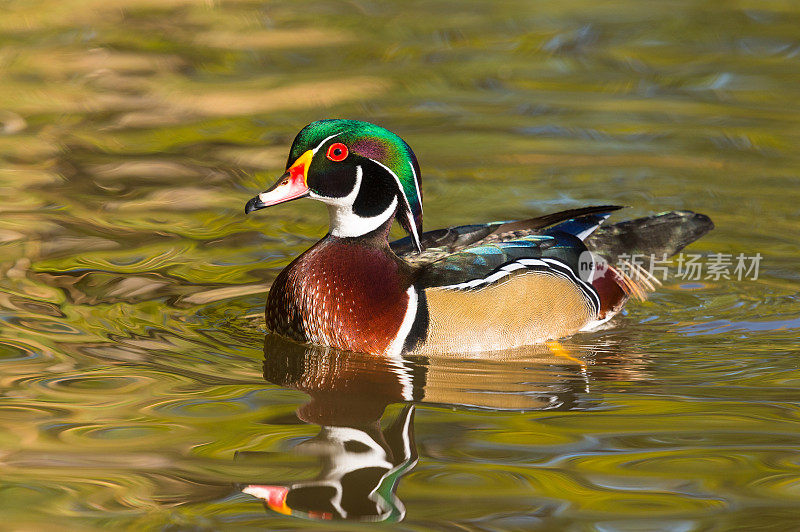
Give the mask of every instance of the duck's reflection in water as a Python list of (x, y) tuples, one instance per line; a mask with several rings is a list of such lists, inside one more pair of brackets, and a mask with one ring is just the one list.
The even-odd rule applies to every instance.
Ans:
[[(414, 403), (429, 403), (497, 410), (569, 409), (589, 405), (592, 381), (608, 379), (640, 380), (646, 375), (644, 364), (629, 353), (622, 354), (618, 346), (606, 345), (589, 348), (576, 346), (566, 351), (540, 346), (480, 360), (445, 358), (388, 358), (344, 352), (327, 348), (299, 345), (268, 334), (265, 340), (264, 376), (267, 381), (307, 393), (311, 400), (296, 411), (302, 421), (320, 426), (320, 434), (295, 446), (295, 452), (318, 457), (322, 467), (316, 479), (276, 485), (251, 484), (243, 488), (244, 492), (262, 499), (266, 507), (279, 513), (313, 519), (342, 519), (362, 521), (399, 521), (405, 516), (405, 509), (395, 492), (399, 479), (414, 467), (418, 459), (414, 439)], [(384, 420), (388, 428), (382, 428), (381, 419), (387, 406), (394, 403), (406, 403), (393, 421)], [(609, 359), (626, 362), (607, 365)]]

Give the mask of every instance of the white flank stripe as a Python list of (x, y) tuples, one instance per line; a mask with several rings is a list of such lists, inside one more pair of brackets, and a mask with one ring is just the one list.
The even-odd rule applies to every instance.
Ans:
[(531, 266), (547, 268), (547, 273), (555, 275), (570, 280), (579, 287), (589, 301), (596, 314), (600, 312), (600, 299), (593, 287), (582, 280), (566, 265), (554, 259), (546, 259), (524, 258), (505, 265), (486, 277), (451, 285), (443, 286), (439, 288), (446, 289), (462, 290), (475, 288), (485, 285), (487, 286), (509, 275), (513, 272)]
[(387, 359), (389, 364), (396, 372), (396, 376), (401, 385), (401, 396), (404, 401), (413, 401), (414, 397), (413, 391), (414, 391), (413, 375), (412, 371), (403, 358), (399, 355), (391, 355), (391, 358)]
[(411, 330), (413, 324), (416, 317), (418, 305), (418, 294), (412, 285), (407, 291), (408, 299), (407, 309), (403, 320), (392, 342), (383, 353), (395, 357), (400, 355), (406, 340)]

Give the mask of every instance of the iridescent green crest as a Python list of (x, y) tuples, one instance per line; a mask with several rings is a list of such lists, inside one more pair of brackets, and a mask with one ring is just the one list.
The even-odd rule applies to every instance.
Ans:
[(422, 210), (421, 177), (417, 160), (412, 150), (403, 139), (386, 129), (371, 123), (361, 121), (340, 119), (328, 119), (314, 122), (306, 126), (299, 132), (292, 145), (287, 168), (308, 150), (317, 149), (329, 139), (334, 136), (336, 142), (342, 142), (349, 148), (350, 152), (369, 159), (381, 166), (393, 175), (400, 190), (400, 207), (397, 220), (411, 236), (415, 243), (419, 244), (419, 236), (422, 232)]

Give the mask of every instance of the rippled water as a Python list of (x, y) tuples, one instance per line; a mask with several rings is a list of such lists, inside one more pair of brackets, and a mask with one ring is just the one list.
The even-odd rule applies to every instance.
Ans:
[[(392, 521), (407, 529), (676, 530), (789, 530), (797, 527), (800, 503), (799, 357), (800, 299), (798, 176), (800, 172), (800, 7), (788, 2), (445, 2), (291, 2), (155, 0), (9, 0), (0, 17), (0, 418), (0, 515), (8, 529), (229, 529), (233, 528), (308, 529), (329, 515), (332, 501), (345, 499), (351, 518)], [(691, 209), (711, 215), (718, 228), (688, 249), (693, 253), (762, 254), (759, 279), (685, 282), (672, 278), (647, 302), (635, 304), (607, 331), (576, 336), (565, 343), (569, 358), (533, 348), (485, 360), (422, 359), (391, 362), (288, 346), (264, 336), (259, 320), (267, 287), (279, 270), (326, 231), (327, 216), (319, 205), (298, 203), (243, 217), (243, 203), (280, 173), (294, 133), (311, 120), (336, 116), (366, 119), (395, 130), (415, 148), (424, 173), (426, 227), (520, 217), (588, 204), (625, 204), (628, 217), (672, 209)], [(252, 494), (279, 502), (282, 486), (294, 489), (292, 516), (270, 508)]]

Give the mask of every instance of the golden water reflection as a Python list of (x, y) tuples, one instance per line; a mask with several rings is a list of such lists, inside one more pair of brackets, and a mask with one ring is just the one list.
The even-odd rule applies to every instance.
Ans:
[[(317, 435), (296, 445), (291, 452), (316, 457), (322, 469), (316, 478), (286, 484), (275, 478), (271, 484), (257, 483), (245, 485), (241, 491), (263, 500), (266, 508), (281, 514), (321, 520), (398, 521), (405, 517), (405, 507), (395, 493), (402, 476), (411, 471), (419, 458), (414, 439), (414, 404), (422, 404), (499, 411), (567, 410), (582, 407), (579, 397), (589, 395), (595, 381), (602, 379), (644, 380), (648, 375), (642, 360), (618, 345), (609, 344), (592, 348), (572, 345), (569, 354), (556, 355), (547, 346), (535, 346), (492, 355), (480, 360), (457, 358), (414, 357), (390, 358), (299, 344), (268, 334), (264, 343), (264, 378), (269, 382), (304, 392), (311, 398), (295, 412), (301, 422), (320, 426)], [(384, 418), (386, 407), (396, 402), (406, 405), (389, 423)], [(609, 372), (604, 363), (611, 359), (619, 363)], [(239, 453), (238, 458), (244, 460), (260, 453)]]
[[(693, 253), (763, 254), (759, 280), (686, 283), (672, 278), (647, 302), (636, 303), (606, 332), (573, 338), (570, 350), (580, 362), (520, 352), (506, 360), (406, 360), (383, 370), (406, 380), (371, 392), (382, 429), (367, 428), (375, 439), (412, 404), (418, 462), (394, 483), (409, 529), (712, 530), (793, 529), (798, 521), (798, 344), (800, 227), (795, 191), (800, 170), (799, 8), (788, 1), (695, 2), (572, 1), (378, 2), (223, 0), (6, 0), (0, 7), (0, 415), (0, 514), (6, 527), (18, 530), (308, 528), (328, 526), (267, 511), (239, 485), (313, 482), (321, 457), (290, 452), (335, 423), (318, 418), (301, 423), (294, 412), (309, 400), (302, 383), (270, 384), (261, 378), (263, 330), (247, 316), (263, 316), (264, 294), (277, 273), (327, 231), (323, 206), (295, 203), (258, 218), (245, 218), (240, 206), (283, 168), (291, 140), (303, 124), (325, 117), (361, 118), (395, 130), (413, 147), (422, 167), (426, 229), (531, 216), (589, 204), (621, 204), (630, 218), (676, 208), (708, 213), (718, 228), (687, 250)], [(366, 381), (381, 372), (320, 355), (307, 355)], [(379, 514), (397, 505), (387, 489)]]

